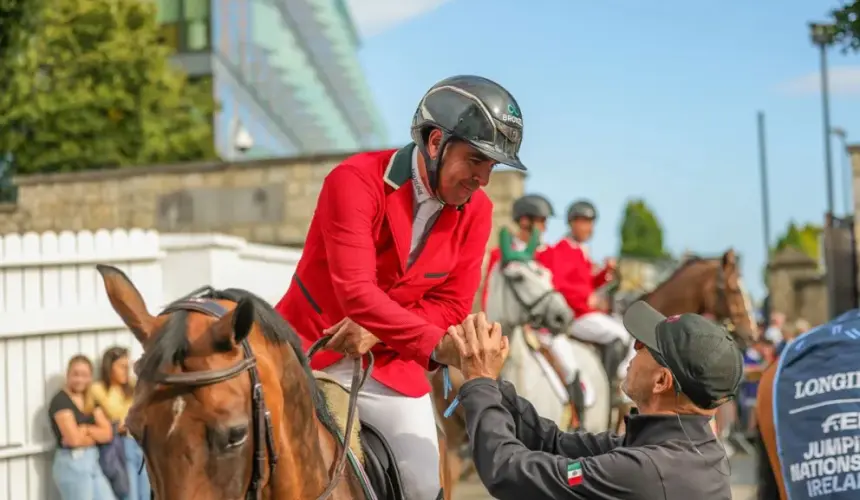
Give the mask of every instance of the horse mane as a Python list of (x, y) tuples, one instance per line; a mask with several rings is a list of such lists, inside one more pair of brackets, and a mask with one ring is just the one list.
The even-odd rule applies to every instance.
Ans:
[(716, 260), (716, 258), (704, 258), (696, 255), (692, 255), (685, 260), (668, 276), (661, 281), (654, 289), (639, 296), (636, 300), (647, 300), (650, 296), (663, 288), (674, 279), (677, 275), (686, 270), (694, 264), (705, 263)]
[[(222, 290), (213, 290), (201, 296), (201, 298), (217, 300), (227, 300), (237, 303), (244, 299), (252, 302), (254, 313), (254, 320), (263, 336), (268, 342), (278, 345), (288, 344), (293, 350), (306, 375), (308, 386), (318, 418), (332, 432), (337, 429), (334, 419), (330, 412), (323, 392), (318, 387), (308, 360), (303, 351), (301, 341), (296, 332), (267, 301), (246, 290), (235, 288)], [(143, 378), (153, 377), (168, 363), (175, 367), (181, 365), (188, 353), (190, 345), (186, 333), (188, 310), (173, 311), (154, 341), (138, 362), (139, 376)]]

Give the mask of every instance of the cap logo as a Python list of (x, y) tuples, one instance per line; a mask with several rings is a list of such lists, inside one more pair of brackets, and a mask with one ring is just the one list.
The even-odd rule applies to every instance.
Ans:
[(675, 315), (668, 317), (665, 322), (672, 323), (676, 322), (680, 319), (680, 315)]

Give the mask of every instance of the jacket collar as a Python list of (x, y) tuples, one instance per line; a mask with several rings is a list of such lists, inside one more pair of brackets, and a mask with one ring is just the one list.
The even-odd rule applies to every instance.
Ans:
[(413, 143), (410, 144), (398, 150), (393, 154), (383, 175), (384, 180), (386, 184), (396, 190), (398, 189), (412, 177), (412, 165), (413, 151), (417, 146)]
[(625, 446), (638, 446), (662, 444), (670, 440), (677, 440), (692, 441), (696, 445), (712, 441), (716, 439), (710, 427), (710, 418), (706, 416), (692, 415), (646, 415), (640, 414), (634, 409), (625, 419), (627, 432), (624, 438)]

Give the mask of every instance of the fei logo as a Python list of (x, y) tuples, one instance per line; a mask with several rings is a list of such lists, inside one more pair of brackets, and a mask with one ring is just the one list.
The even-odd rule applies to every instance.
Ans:
[(521, 114), (517, 107), (512, 104), (507, 104), (507, 113), (503, 113), (501, 116), (502, 121), (515, 124), (522, 128), (523, 122), (521, 116)]
[(860, 412), (846, 412), (842, 413), (836, 413), (828, 416), (821, 425), (823, 433), (827, 434), (833, 431), (855, 431), (860, 430)]

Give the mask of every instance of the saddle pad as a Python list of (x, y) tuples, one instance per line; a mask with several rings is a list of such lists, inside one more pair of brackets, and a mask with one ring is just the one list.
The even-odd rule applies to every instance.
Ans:
[(815, 498), (825, 498), (830, 500), (857, 499), (860, 495), (860, 403), (860, 372), (857, 361), (860, 357), (860, 311), (853, 310), (802, 335), (786, 346), (779, 360), (773, 388), (773, 417), (779, 459), (789, 500), (805, 500)]
[(550, 387), (558, 398), (561, 404), (565, 404), (568, 402), (569, 398), (566, 387), (557, 374), (554, 369), (543, 355), (537, 350), (531, 351), (531, 353), (537, 361), (548, 382)]
[[(329, 411), (333, 417), (342, 435), (346, 432), (347, 415), (349, 406), (349, 391), (342, 384), (325, 372), (315, 371), (313, 373), (318, 389), (324, 393), (327, 406)], [(348, 439), (350, 448), (361, 463), (364, 464), (364, 457), (363, 450), (360, 439), (360, 432), (361, 428), (359, 411), (357, 407), (352, 432)]]

